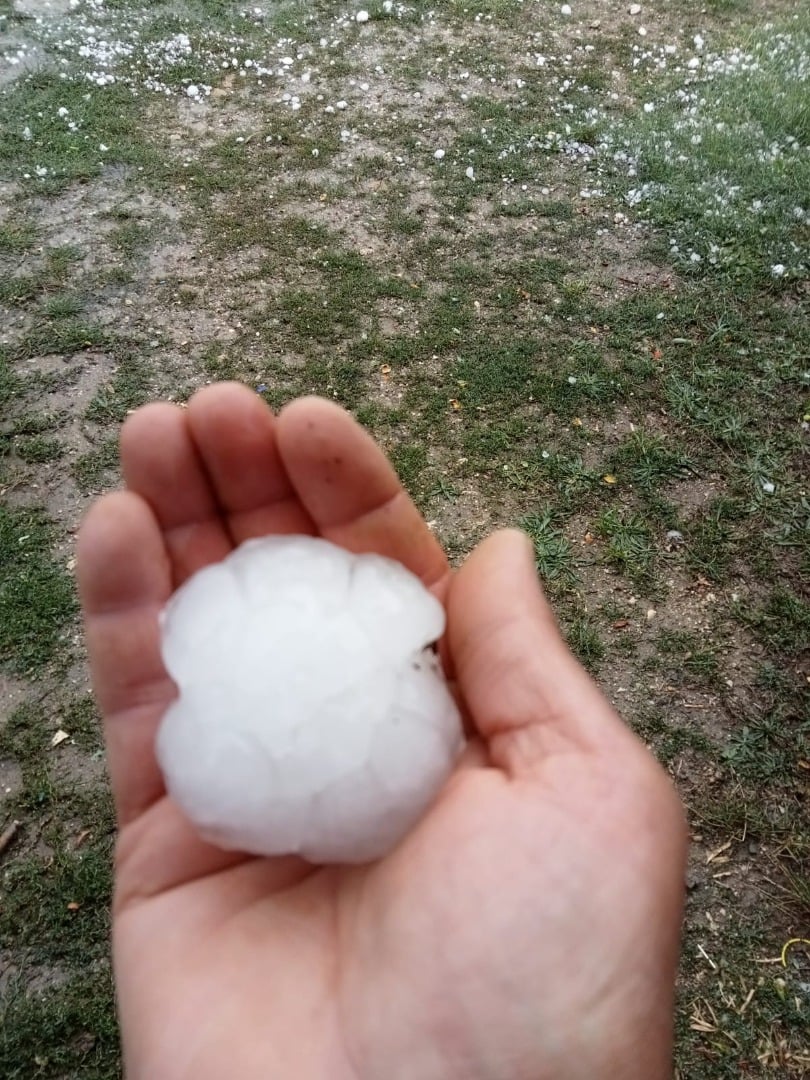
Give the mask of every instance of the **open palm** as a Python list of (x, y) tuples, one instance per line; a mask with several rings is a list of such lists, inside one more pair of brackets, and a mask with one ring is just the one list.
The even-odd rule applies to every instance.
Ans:
[[(108, 757), (119, 821), (114, 918), (114, 958), (127, 1073), (130, 1080), (345, 1080), (658, 1080), (670, 1072), (672, 996), (681, 908), (684, 836), (680, 806), (663, 772), (627, 729), (567, 650), (537, 584), (529, 544), (519, 533), (501, 532), (482, 544), (456, 575), (375, 443), (338, 407), (312, 398), (294, 403), (277, 418), (246, 388), (224, 383), (200, 392), (185, 410), (166, 404), (147, 406), (127, 422), (121, 439), (127, 491), (105, 497), (90, 511), (79, 542), (79, 574), (95, 688), (105, 721)], [(294, 857), (267, 859), (220, 851), (201, 841), (166, 794), (153, 752), (156, 727), (176, 691), (160, 660), (157, 614), (175, 586), (249, 537), (275, 533), (317, 533), (354, 551), (376, 551), (402, 561), (445, 601), (449, 617), (443, 653), (469, 720), (471, 739), (465, 758), (428, 815), (388, 858), (367, 867), (313, 867)]]

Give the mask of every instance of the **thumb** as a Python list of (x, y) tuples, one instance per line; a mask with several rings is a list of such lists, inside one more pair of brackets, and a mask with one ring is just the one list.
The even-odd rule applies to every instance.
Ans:
[(475, 727), (488, 744), (491, 762), (511, 774), (528, 774), (552, 754), (573, 751), (602, 753), (625, 749), (631, 744), (642, 749), (564, 642), (535, 572), (533, 548), (528, 537), (514, 529), (494, 534), (477, 547), (453, 579), (448, 599), (448, 644), (457, 681)]

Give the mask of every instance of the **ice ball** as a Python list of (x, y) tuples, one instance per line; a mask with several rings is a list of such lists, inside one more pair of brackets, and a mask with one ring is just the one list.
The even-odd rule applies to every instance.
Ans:
[(386, 854), (423, 815), (452, 769), (463, 744), (460, 716), (431, 645), (442, 635), (446, 618), (441, 603), (402, 564), (374, 554), (355, 555), (322, 539), (290, 535), (246, 541), (224, 560), (195, 573), (174, 595), (161, 614), (162, 656), (180, 694), (164, 715), (157, 737), (157, 754), (169, 792), (204, 837), (219, 846), (264, 855), (296, 853), (313, 862), (366, 862)]

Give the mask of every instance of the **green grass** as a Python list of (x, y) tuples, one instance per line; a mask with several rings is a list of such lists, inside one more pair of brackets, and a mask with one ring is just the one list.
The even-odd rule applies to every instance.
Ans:
[(69, 654), (68, 632), (72, 627), (76, 604), (72, 582), (51, 553), (54, 530), (43, 514), (36, 510), (0, 508), (0, 654), (5, 669), (20, 673), (35, 673), (53, 659), (64, 660)]
[(607, 560), (632, 582), (642, 588), (652, 587), (652, 573), (655, 557), (651, 530), (642, 516), (634, 513), (623, 513), (616, 508), (611, 507), (602, 514), (597, 524), (597, 532), (605, 542), (605, 551)]
[(639, 211), (663, 230), (672, 256), (683, 271), (720, 276), (747, 287), (756, 282), (775, 286), (808, 277), (807, 244), (810, 231), (806, 194), (810, 187), (810, 162), (804, 149), (810, 139), (810, 108), (807, 101), (805, 68), (810, 47), (810, 16), (804, 7), (752, 34), (743, 43), (748, 57), (722, 75), (702, 70), (686, 92), (690, 96), (686, 104), (674, 95), (683, 78), (664, 84), (649, 102), (655, 110), (647, 115), (638, 108), (619, 131), (638, 160), (636, 174), (624, 187), (639, 194)]
[[(136, 136), (138, 105), (133, 93), (123, 85), (108, 86), (103, 93), (88, 93), (88, 84), (82, 80), (60, 79), (57, 74), (44, 71), (29, 76), (13, 89), (0, 92), (0, 168), (14, 170), (32, 190), (52, 194), (62, 191), (72, 182), (89, 180), (99, 176), (106, 164), (146, 167), (162, 171), (159, 157), (146, 140)], [(100, 143), (111, 148), (107, 153), (99, 151)], [(77, 123), (78, 130), (70, 131), (70, 121)], [(59, 109), (68, 109), (68, 116), (59, 116)], [(31, 131), (31, 139), (24, 139), (25, 128)], [(37, 176), (37, 169), (46, 171)]]
[(0, 224), (0, 256), (18, 256), (26, 253), (33, 247), (37, 236), (37, 230), (29, 219), (24, 216), (11, 216), (5, 221)]
[(86, 411), (86, 419), (97, 422), (120, 422), (124, 420), (128, 412), (149, 400), (153, 377), (153, 371), (151, 363), (141, 356), (123, 355), (111, 379), (100, 388), (90, 403)]
[[(33, 1077), (54, 1078), (79, 1075), (85, 1080), (116, 1080), (120, 1075), (119, 1035), (115, 1018), (112, 978), (109, 968), (105, 967), (34, 995), (27, 993), (24, 986), (11, 984), (0, 1007), (0, 1069), (6, 1080), (29, 1080)], [(67, 933), (75, 933), (77, 926), (71, 926)]]
[(114, 437), (108, 437), (99, 446), (76, 459), (72, 466), (72, 474), (79, 488), (82, 493), (100, 492), (111, 483), (111, 473), (118, 468), (118, 440)]
[(557, 591), (569, 589), (576, 585), (578, 578), (572, 549), (570, 543), (555, 522), (555, 517), (552, 511), (547, 510), (541, 513), (527, 516), (521, 523), (533, 542), (537, 569), (543, 581)]

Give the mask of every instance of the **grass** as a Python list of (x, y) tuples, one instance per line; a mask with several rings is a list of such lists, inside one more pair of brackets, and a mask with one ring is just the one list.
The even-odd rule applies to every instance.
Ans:
[(97, 972), (80, 976), (66, 985), (48, 989), (32, 998), (22, 987), (12, 985), (0, 1009), (0, 1065), (7, 1080), (27, 1080), (35, 1076), (50, 1077), (80, 1075), (88, 1080), (107, 1080), (119, 1076), (119, 1036), (115, 1020), (112, 978), (108, 967)]
[[(241, 378), (276, 408), (299, 393), (318, 392), (349, 407), (379, 439), (455, 563), (492, 527), (520, 523), (532, 537), (538, 570), (574, 651), (615, 696), (628, 721), (676, 778), (696, 837), (677, 1015), (679, 1078), (785, 1080), (802, 1075), (801, 968), (758, 964), (803, 930), (808, 892), (806, 814), (810, 549), (806, 424), (810, 422), (810, 322), (806, 319), (808, 154), (786, 138), (809, 139), (801, 57), (808, 52), (808, 16), (797, 8), (769, 26), (748, 0), (719, 0), (704, 11), (688, 0), (647, 13), (645, 39), (614, 0), (587, 33), (547, 2), (419, 3), (388, 13), (376, 2), (364, 27), (335, 2), (254, 12), (214, 0), (150, 4), (113, 0), (56, 19), (14, 20), (14, 30), (34, 38), (54, 65), (0, 87), (0, 655), (23, 701), (0, 730), (0, 757), (19, 766), (21, 787), (1, 807), (23, 825), (3, 860), (14, 897), (0, 914), (0, 933), (20, 973), (6, 995), (0, 1038), (0, 1075), (117, 1077), (119, 1069), (106, 948), (111, 806), (98, 774), (99, 724), (89, 699), (73, 683), (75, 611), (68, 544), (89, 498), (118, 485), (117, 430), (130, 410), (158, 395), (181, 401), (212, 378)], [(116, 60), (82, 56), (67, 42), (94, 38), (123, 46)], [(49, 746), (57, 725), (71, 733), (63, 754)], [(706, 40), (698, 66), (688, 67), (698, 29)], [(92, 70), (114, 72), (116, 82), (100, 87)], [(47, 872), (38, 851), (54, 852)]]
[(746, 286), (754, 282), (775, 285), (807, 275), (807, 239), (810, 226), (805, 194), (810, 188), (810, 164), (805, 149), (810, 138), (810, 114), (806, 92), (806, 60), (810, 46), (810, 16), (803, 8), (774, 25), (753, 32), (741, 45), (715, 55), (698, 57), (694, 75), (676, 97), (674, 79), (647, 103), (651, 111), (637, 112), (619, 132), (636, 164), (632, 185), (625, 185), (628, 201), (664, 230), (671, 256), (684, 271), (710, 272)]
[(553, 589), (569, 589), (577, 583), (578, 579), (571, 545), (559, 528), (555, 527), (555, 517), (552, 511), (547, 511), (524, 518), (521, 525), (533, 541), (537, 568), (542, 580)]
[(50, 555), (54, 529), (41, 512), (0, 507), (0, 652), (3, 668), (22, 674), (34, 674), (55, 658), (67, 659), (69, 652), (67, 634), (71, 627), (76, 605), (72, 582), (61, 565)]

